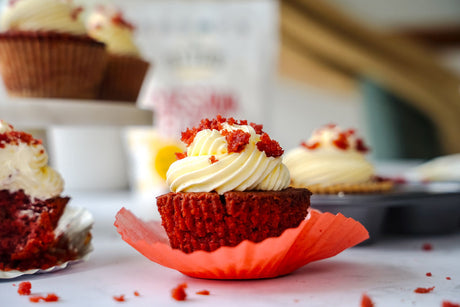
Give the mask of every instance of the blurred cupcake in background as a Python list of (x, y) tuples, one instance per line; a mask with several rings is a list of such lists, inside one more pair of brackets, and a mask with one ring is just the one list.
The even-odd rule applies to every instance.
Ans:
[(4, 5), (0, 19), (0, 71), (7, 91), (11, 96), (91, 99), (96, 97), (102, 80), (107, 61), (107, 56), (104, 44), (91, 39), (87, 34), (84, 23), (81, 19), (82, 7), (72, 6), (71, 1), (59, 0), (10, 0)]
[(121, 12), (117, 9), (107, 6), (97, 6), (88, 16), (86, 24), (89, 35), (93, 38), (106, 44), (109, 55), (109, 60), (105, 75), (101, 86), (99, 98), (103, 100), (108, 100), (132, 102), (136, 102), (146, 74), (149, 67), (149, 63), (142, 59), (138, 48), (134, 42), (133, 35), (135, 28), (132, 24), (125, 20)]
[(384, 179), (376, 175), (373, 164), (366, 159), (366, 154), (369, 150), (362, 138), (359, 137), (354, 129), (343, 129), (336, 125), (330, 124), (315, 130), (309, 139), (285, 154), (284, 162), (290, 171), (291, 179), (291, 185), (295, 187), (305, 187), (314, 193), (319, 194), (360, 193), (376, 193), (390, 190), (394, 186), (391, 180)]

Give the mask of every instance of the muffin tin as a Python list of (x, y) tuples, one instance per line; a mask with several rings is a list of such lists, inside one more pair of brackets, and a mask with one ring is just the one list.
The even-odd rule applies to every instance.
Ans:
[(387, 233), (422, 235), (432, 235), (456, 232), (460, 229), (460, 182), (435, 182), (427, 183), (398, 184), (391, 192), (380, 194), (366, 194), (362, 195), (352, 194), (324, 195), (314, 194), (311, 199), (311, 208), (333, 213), (341, 213), (362, 223), (369, 232), (370, 236), (366, 243), (374, 242)]

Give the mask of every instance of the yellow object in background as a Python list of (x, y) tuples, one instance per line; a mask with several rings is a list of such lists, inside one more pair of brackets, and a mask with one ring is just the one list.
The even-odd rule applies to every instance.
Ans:
[[(174, 145), (168, 145), (157, 147), (156, 150), (157, 154), (154, 156), (152, 156), (152, 163), (153, 167), (158, 175), (166, 181), (166, 174), (169, 167), (173, 162), (177, 160), (176, 153), (184, 151), (183, 147), (178, 146), (173, 144)], [(154, 147), (152, 151), (156, 151)]]
[(128, 129), (126, 135), (128, 156), (130, 161), (130, 184), (132, 189), (137, 192), (144, 193), (158, 193), (163, 192), (168, 189), (166, 182), (166, 174), (169, 166), (177, 159), (175, 153), (185, 152), (185, 146), (177, 139), (165, 137), (152, 127), (137, 127)]

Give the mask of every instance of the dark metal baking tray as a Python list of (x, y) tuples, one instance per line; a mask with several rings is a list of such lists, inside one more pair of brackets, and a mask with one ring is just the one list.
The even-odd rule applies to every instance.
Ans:
[(312, 208), (336, 214), (339, 212), (362, 223), (370, 233), (370, 239), (365, 243), (370, 243), (377, 240), (386, 232), (412, 234), (440, 234), (454, 232), (460, 230), (460, 182), (437, 182), (435, 183), (427, 183), (397, 184), (391, 192), (379, 194), (364, 194), (312, 195), (311, 202)]

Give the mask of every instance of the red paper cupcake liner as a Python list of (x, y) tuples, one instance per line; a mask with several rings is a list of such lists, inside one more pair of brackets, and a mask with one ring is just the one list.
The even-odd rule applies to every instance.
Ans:
[(270, 278), (285, 275), (311, 262), (331, 257), (369, 238), (367, 230), (358, 222), (341, 214), (321, 213), (312, 209), (308, 217), (297, 228), (287, 229), (280, 237), (270, 238), (258, 243), (245, 240), (235, 247), (222, 247), (212, 252), (198, 251), (188, 254), (170, 247), (166, 234), (159, 221), (146, 222), (139, 219), (128, 210), (123, 207), (116, 215), (115, 225), (124, 240), (147, 258), (159, 264), (176, 270), (186, 275), (193, 277), (213, 279), (247, 279)]

